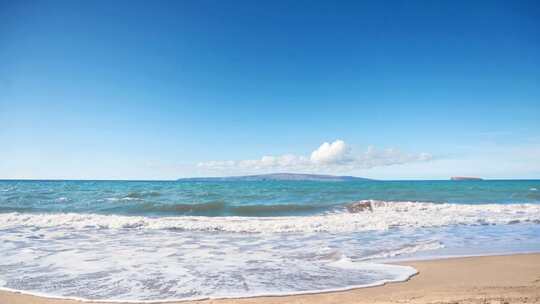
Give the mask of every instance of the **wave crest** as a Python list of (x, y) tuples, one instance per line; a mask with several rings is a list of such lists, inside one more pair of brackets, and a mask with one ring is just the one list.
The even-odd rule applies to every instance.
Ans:
[(8, 213), (0, 214), (0, 229), (4, 229), (27, 226), (42, 228), (53, 227), (65, 227), (74, 229), (103, 228), (112, 229), (135, 228), (142, 229), (170, 229), (190, 231), (214, 231), (256, 233), (313, 232), (347, 232), (377, 230), (384, 230), (395, 228), (437, 227), (455, 225), (482, 225), (513, 224), (523, 222), (540, 223), (540, 205), (532, 204), (515, 204), (507, 205), (489, 204), (469, 205), (442, 203), (369, 201), (374, 209), (370, 212), (351, 213), (342, 212), (311, 216), (267, 217), (216, 217), (194, 216), (160, 217), (130, 216), (71, 213), (41, 214)]

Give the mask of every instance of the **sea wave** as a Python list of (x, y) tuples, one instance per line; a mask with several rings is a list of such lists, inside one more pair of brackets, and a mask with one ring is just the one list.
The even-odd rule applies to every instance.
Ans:
[(142, 214), (180, 215), (191, 215), (212, 216), (227, 214), (238, 216), (266, 216), (290, 214), (294, 212), (307, 212), (327, 209), (329, 207), (323, 206), (318, 206), (302, 204), (288, 204), (256, 205), (230, 206), (224, 201), (219, 200), (210, 202), (194, 204), (184, 204), (180, 203), (172, 204), (168, 204), (149, 202), (138, 203), (130, 206), (123, 205), (119, 206), (114, 206), (104, 210), (110, 210), (126, 212), (133, 215)]
[(357, 260), (359, 261), (380, 259), (384, 259), (393, 258), (404, 255), (417, 253), (423, 251), (431, 251), (443, 248), (445, 247), (444, 244), (439, 241), (429, 241), (425, 242), (421, 242), (414, 244), (407, 244), (397, 248), (390, 248), (369, 254)]
[(472, 205), (440, 203), (375, 201), (368, 201), (373, 210), (356, 213), (350, 213), (345, 211), (309, 216), (257, 217), (243, 217), (239, 216), (219, 217), (195, 216), (158, 217), (68, 213), (35, 214), (23, 213), (6, 213), (0, 214), (0, 229), (6, 229), (24, 226), (41, 228), (54, 227), (63, 227), (73, 229), (169, 229), (187, 231), (215, 231), (249, 233), (325, 232), (347, 232), (377, 230), (386, 230), (396, 228), (438, 227), (454, 225), (494, 225), (524, 223), (540, 223), (540, 204), (480, 204)]

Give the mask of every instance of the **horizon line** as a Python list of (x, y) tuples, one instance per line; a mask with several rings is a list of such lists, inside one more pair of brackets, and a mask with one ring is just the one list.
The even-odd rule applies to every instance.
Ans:
[[(115, 182), (182, 182), (182, 179), (195, 179), (216, 178), (243, 177), (241, 176), (232, 176), (212, 177), (209, 176), (205, 177), (182, 177), (175, 179), (95, 179), (75, 178), (71, 179), (55, 178), (0, 178), (0, 181), (27, 181), (25, 182), (34, 181), (45, 181), (58, 182), (67, 181), (108, 182), (106, 181)], [(447, 181), (462, 182), (473, 181), (477, 182), (486, 181), (533, 181), (540, 180), (540, 178), (484, 178), (472, 180), (452, 180), (450, 177), (445, 179), (441, 178), (442, 179), (382, 179), (364, 178), (366, 180), (358, 180), (352, 182), (368, 182), (413, 181)], [(276, 180), (274, 181), (295, 182), (306, 181), (306, 180)], [(323, 180), (308, 180), (307, 181), (320, 182), (326, 182)], [(331, 181), (334, 182), (348, 182), (346, 181)], [(213, 182), (224, 182), (222, 181), (210, 181)], [(187, 181), (191, 183), (195, 181)], [(230, 181), (234, 183), (238, 181)], [(206, 182), (201, 180), (200, 182)], [(357, 177), (362, 178), (364, 177)]]

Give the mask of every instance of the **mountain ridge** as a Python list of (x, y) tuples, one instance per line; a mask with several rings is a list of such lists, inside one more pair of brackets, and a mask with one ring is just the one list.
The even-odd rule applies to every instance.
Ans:
[(339, 176), (335, 175), (313, 174), (287, 173), (271, 173), (269, 174), (264, 174), (250, 175), (238, 176), (216, 177), (204, 177), (182, 178), (178, 179), (178, 181), (372, 181), (372, 179), (365, 178), (352, 176)]

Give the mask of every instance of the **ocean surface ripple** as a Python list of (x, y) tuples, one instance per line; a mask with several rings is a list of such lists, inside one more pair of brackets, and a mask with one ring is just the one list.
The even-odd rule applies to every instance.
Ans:
[[(502, 181), (334, 182), (147, 182), (95, 181), (0, 181), (0, 288), (41, 295), (88, 300), (127, 301), (152, 301), (292, 294), (348, 289), (405, 280), (416, 273), (415, 269), (385, 263), (389, 261), (450, 256), (540, 251), (540, 181)], [(370, 208), (346, 208), (357, 201)]]

